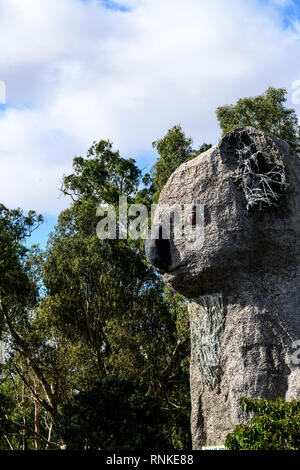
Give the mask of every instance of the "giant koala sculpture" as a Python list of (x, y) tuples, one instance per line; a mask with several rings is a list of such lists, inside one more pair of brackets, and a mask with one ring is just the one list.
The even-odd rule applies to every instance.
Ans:
[[(238, 424), (249, 419), (239, 409), (239, 397), (276, 399), (279, 395), (289, 400), (300, 397), (300, 351), (300, 277), (300, 157), (284, 142), (250, 127), (244, 127), (230, 132), (213, 148), (180, 166), (171, 176), (161, 193), (159, 204), (171, 207), (175, 204), (200, 204), (203, 208), (203, 241), (190, 248), (190, 240), (158, 237), (148, 239), (146, 245), (147, 258), (163, 273), (165, 283), (188, 299), (191, 331), (191, 362), (190, 371), (192, 440), (194, 450), (204, 446), (224, 444), (226, 434)], [(158, 216), (155, 218), (153, 233), (162, 234)], [(195, 224), (194, 214), (189, 219), (191, 225)], [(191, 230), (198, 230), (196, 224)]]

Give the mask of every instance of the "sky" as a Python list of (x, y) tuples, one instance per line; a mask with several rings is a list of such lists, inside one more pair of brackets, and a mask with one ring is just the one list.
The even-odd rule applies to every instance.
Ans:
[[(187, 136), (192, 136), (195, 147), (204, 142), (216, 144), (220, 137), (215, 111), (219, 105), (234, 103), (241, 97), (261, 94), (268, 86), (283, 87), (288, 90), (288, 105), (300, 112), (300, 104), (293, 99), (297, 90), (293, 86), (300, 88), (300, 0), (140, 0), (100, 1), (96, 0), (0, 0), (0, 104), (0, 151), (0, 202), (11, 208), (33, 209), (45, 216), (46, 224), (34, 234), (31, 240), (44, 246), (49, 230), (55, 225), (57, 214), (71, 203), (59, 191), (63, 175), (72, 172), (72, 160), (75, 155), (84, 155), (94, 140), (109, 139), (124, 157), (134, 157), (140, 167), (149, 170), (156, 158), (151, 142), (164, 135), (170, 127), (180, 123)], [(3, 84), (6, 92), (3, 104)]]

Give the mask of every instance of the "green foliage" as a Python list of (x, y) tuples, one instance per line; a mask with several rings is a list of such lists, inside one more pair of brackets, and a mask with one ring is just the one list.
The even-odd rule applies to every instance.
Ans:
[(29, 272), (26, 265), (26, 258), (28, 250), (24, 245), (24, 241), (26, 237), (30, 236), (31, 232), (37, 228), (39, 224), (43, 221), (42, 216), (38, 215), (32, 210), (25, 216), (20, 209), (14, 210), (10, 210), (0, 203), (0, 299), (16, 303), (24, 304), (28, 298), (32, 293), (32, 284), (30, 280)]
[(199, 148), (198, 150), (194, 150), (194, 155), (193, 154), (191, 158), (195, 158), (193, 157), (196, 156), (207, 151), (211, 148), (212, 148), (212, 144), (208, 144), (204, 142)]
[[(0, 443), (5, 437), (10, 429), (10, 422), (6, 415), (7, 411), (10, 409), (11, 405), (11, 401), (9, 395), (3, 393), (3, 392), (1, 393), (0, 394)], [(2, 445), (0, 448), (3, 446), (3, 442)]]
[[(108, 375), (114, 374), (129, 382), (139, 376), (139, 384), (156, 397), (156, 402), (165, 412), (167, 423), (162, 430), (165, 440), (174, 447), (181, 448), (190, 444), (189, 426), (188, 371), (189, 343), (189, 333), (186, 306), (175, 296), (166, 294), (162, 280), (148, 264), (144, 255), (144, 243), (140, 240), (99, 240), (96, 235), (96, 208), (99, 203), (110, 203), (118, 206), (118, 195), (126, 195), (131, 202), (142, 202), (148, 205), (151, 201), (151, 192), (145, 187), (141, 189), (138, 185), (140, 173), (131, 160), (129, 180), (124, 184), (124, 165), (114, 164), (122, 160), (116, 152), (110, 153), (115, 163), (110, 163), (108, 154), (104, 167), (109, 169), (109, 184), (107, 171), (103, 169), (103, 152), (111, 149), (111, 144), (101, 142), (101, 152), (97, 150), (99, 144), (94, 144), (92, 159), (90, 150), (86, 158), (74, 159), (75, 173), (64, 178), (63, 186), (73, 200), (72, 206), (60, 214), (57, 227), (51, 236), (41, 264), (42, 279), (47, 294), (42, 300), (36, 315), (35, 325), (52, 342), (59, 346), (58, 352), (41, 345), (44, 354), (52, 365), (55, 356), (58, 364), (65, 364), (56, 379), (57, 398), (60, 404), (69, 403), (69, 396), (73, 397), (76, 389), (86, 393)], [(76, 372), (72, 377), (67, 368), (76, 366)], [(144, 183), (149, 185), (149, 178), (145, 174)], [(65, 394), (58, 395), (58, 390), (64, 390)], [(78, 355), (83, 351), (83, 358)], [(69, 383), (63, 377), (68, 377)]]
[(95, 234), (95, 226), (90, 219), (95, 213), (95, 204), (89, 201), (74, 204), (73, 208), (62, 214), (58, 225), (47, 250), (43, 267), (43, 281), (49, 293), (40, 305), (44, 312), (49, 312), (49, 325), (53, 325), (73, 342), (79, 341), (94, 351), (98, 371), (101, 376), (112, 367), (119, 367), (131, 374), (139, 368), (139, 374), (149, 380), (155, 373), (155, 367), (151, 372), (140, 349), (142, 346), (148, 355), (155, 356), (159, 362), (165, 362), (165, 345), (169, 342), (170, 348), (173, 343), (174, 321), (163, 299), (163, 285), (152, 269), (148, 267), (138, 247), (125, 240), (99, 240)]
[(149, 451), (171, 448), (162, 432), (166, 420), (161, 410), (160, 403), (157, 397), (148, 395), (146, 389), (140, 386), (137, 380), (128, 381), (115, 375), (108, 375), (97, 383), (91, 390), (77, 394), (72, 404), (64, 407), (60, 418), (59, 431), (68, 449), (101, 450), (111, 450), (116, 451), (137, 450)]
[(142, 177), (141, 171), (137, 167), (134, 159), (130, 158), (126, 159), (119, 156), (119, 151), (113, 151), (111, 141), (100, 140), (98, 143), (94, 142), (91, 148), (88, 150), (86, 158), (78, 156), (73, 159), (73, 167), (74, 173), (68, 176), (64, 176), (62, 190), (64, 194), (71, 196), (73, 200), (79, 198), (91, 199), (100, 203), (105, 202), (109, 204), (117, 204), (119, 196), (125, 194), (129, 196), (133, 193), (136, 193)]
[(151, 171), (154, 196), (154, 201), (157, 202), (161, 190), (166, 183), (168, 179), (178, 166), (190, 159), (209, 149), (212, 146), (204, 143), (197, 151), (192, 148), (192, 139), (186, 137), (180, 125), (176, 125), (171, 128), (163, 138), (153, 142), (153, 146), (158, 152), (159, 156)]
[(289, 142), (291, 146), (297, 150), (300, 148), (300, 129), (297, 115), (294, 109), (287, 109), (284, 105), (287, 100), (286, 96), (287, 91), (281, 88), (277, 89), (270, 87), (260, 96), (239, 99), (236, 105), (227, 105), (218, 107), (216, 112), (218, 121), (224, 135), (231, 130), (245, 126), (252, 126), (264, 132)]
[(240, 424), (236, 427), (233, 432), (226, 437), (225, 445), (228, 450), (300, 450), (300, 400), (294, 400), (287, 402), (282, 398), (273, 401), (265, 399), (257, 400), (251, 400), (243, 397), (240, 401), (241, 409), (247, 413), (254, 415), (251, 419), (251, 425)]

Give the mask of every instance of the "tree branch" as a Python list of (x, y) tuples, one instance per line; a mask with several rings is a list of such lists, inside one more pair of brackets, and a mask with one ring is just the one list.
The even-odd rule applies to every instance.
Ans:
[(41, 370), (32, 358), (30, 352), (28, 345), (18, 334), (15, 329), (14, 329), (10, 320), (8, 310), (6, 305), (0, 300), (0, 306), (7, 324), (9, 331), (11, 335), (18, 347), (19, 352), (25, 356), (28, 360), (31, 367), (40, 381), (45, 392), (47, 398), (49, 402), (48, 409), (51, 413), (55, 412), (54, 399), (53, 394), (51, 388), (45, 379)]
[(25, 430), (33, 434), (39, 439), (48, 445), (52, 447), (55, 447), (61, 450), (61, 449), (65, 448), (64, 447), (56, 443), (50, 441), (39, 433), (32, 429), (30, 426), (22, 424), (10, 419), (6, 416), (6, 420), (7, 419), (13, 424), (20, 428)]

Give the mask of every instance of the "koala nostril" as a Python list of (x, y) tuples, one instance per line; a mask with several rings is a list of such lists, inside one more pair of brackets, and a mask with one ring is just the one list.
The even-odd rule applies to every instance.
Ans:
[(150, 236), (148, 239), (145, 246), (145, 252), (146, 256), (149, 261), (160, 273), (164, 273), (168, 272), (168, 268), (171, 264), (170, 241), (162, 238), (162, 231), (161, 226), (154, 232), (153, 240)]

